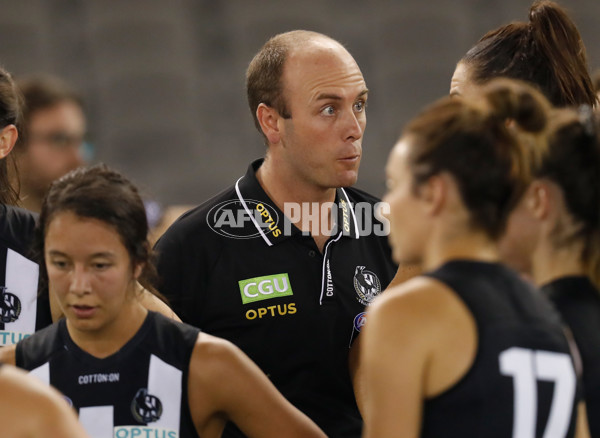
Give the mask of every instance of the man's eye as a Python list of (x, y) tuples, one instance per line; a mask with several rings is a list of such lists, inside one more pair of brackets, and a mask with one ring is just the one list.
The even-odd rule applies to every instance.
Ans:
[(360, 112), (362, 112), (366, 107), (366, 102), (364, 101), (359, 101), (354, 104), (355, 110), (355, 111)]
[(66, 133), (55, 133), (48, 136), (48, 141), (54, 146), (58, 148), (67, 148), (71, 146), (79, 146), (83, 142), (83, 138), (79, 136), (74, 135), (70, 135)]
[(332, 106), (327, 106), (321, 110), (321, 114), (330, 116), (335, 114), (335, 108)]

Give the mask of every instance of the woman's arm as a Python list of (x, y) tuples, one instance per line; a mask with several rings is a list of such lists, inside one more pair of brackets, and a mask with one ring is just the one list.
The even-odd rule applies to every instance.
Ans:
[(360, 362), (362, 369), (361, 379), (362, 411), (365, 423), (364, 438), (378, 438), (393, 437), (418, 438), (420, 430), (424, 387), (424, 376), (428, 354), (419, 319), (418, 302), (413, 296), (401, 293), (396, 289), (391, 289), (372, 304), (367, 313), (367, 321), (361, 334)]
[(13, 366), (16, 365), (16, 345), (12, 345), (8, 346), (0, 347), (0, 363), (8, 364)]
[(454, 384), (468, 371), (476, 354), (477, 342), (476, 326), (471, 314), (459, 298), (445, 286), (430, 278), (418, 277), (388, 291), (376, 299), (367, 312), (367, 320), (363, 330), (360, 355), (362, 399), (362, 406), (365, 423), (364, 438), (381, 438), (392, 437), (417, 438), (421, 430), (424, 400), (439, 394)]
[(287, 401), (258, 367), (238, 348), (227, 341), (201, 332), (191, 358), (188, 387), (190, 409), (199, 434), (203, 436), (219, 436), (226, 420), (233, 421), (248, 437), (324, 438), (325, 434), (305, 415)]
[(181, 320), (175, 312), (163, 301), (157, 296), (151, 292), (147, 289), (138, 284), (137, 286), (141, 288), (140, 299), (141, 304), (148, 310), (156, 312), (161, 314), (176, 321), (181, 322)]
[(55, 389), (20, 370), (6, 365), (0, 368), (0, 424), (2, 424), (2, 436), (14, 437), (77, 438), (84, 438), (88, 437), (83, 428), (78, 421), (75, 411), (68, 405), (64, 397)]
[(589, 423), (588, 424), (587, 411), (586, 406), (584, 402), (579, 402), (577, 410), (578, 408), (576, 427), (576, 431), (575, 438), (590, 438)]

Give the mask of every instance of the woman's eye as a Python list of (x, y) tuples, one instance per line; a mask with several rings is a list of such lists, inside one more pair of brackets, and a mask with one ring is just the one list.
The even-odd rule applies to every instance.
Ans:
[(50, 263), (52, 266), (58, 269), (64, 270), (65, 269), (69, 266), (68, 265), (67, 261), (63, 260), (51, 260)]

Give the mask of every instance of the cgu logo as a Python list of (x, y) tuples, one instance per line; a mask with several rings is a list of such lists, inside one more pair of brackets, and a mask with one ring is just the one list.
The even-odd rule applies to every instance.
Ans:
[(279, 217), (277, 211), (267, 203), (262, 202), (250, 199), (245, 200), (248, 212), (240, 200), (236, 199), (222, 202), (212, 207), (207, 214), (207, 222), (210, 228), (218, 234), (227, 237), (238, 239), (248, 239), (260, 236), (256, 226), (260, 227), (264, 234), (272, 233), (274, 237), (278, 237), (282, 233), (278, 226)]
[(267, 276), (258, 277), (242, 280), (238, 282), (243, 304), (246, 304), (278, 297), (294, 295), (293, 293), (289, 279), (288, 273), (283, 273)]

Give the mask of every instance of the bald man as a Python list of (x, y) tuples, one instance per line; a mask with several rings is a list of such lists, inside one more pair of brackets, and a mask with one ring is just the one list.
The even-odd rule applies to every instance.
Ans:
[[(288, 399), (310, 417), (331, 437), (360, 437), (362, 425), (352, 386), (350, 352), (365, 321), (364, 310), (390, 282), (396, 272), (387, 242), (387, 223), (382, 206), (377, 199), (351, 186), (357, 181), (365, 126), (368, 89), (360, 69), (350, 53), (338, 42), (322, 34), (305, 31), (293, 31), (272, 37), (254, 57), (247, 70), (247, 96), (254, 122), (266, 145), (266, 157), (253, 162), (233, 186), (181, 217), (157, 243), (159, 276), (164, 280), (159, 288), (171, 301), (173, 308), (184, 321), (235, 343), (254, 360)], [(225, 436), (237, 436), (233, 429), (226, 429)]]

